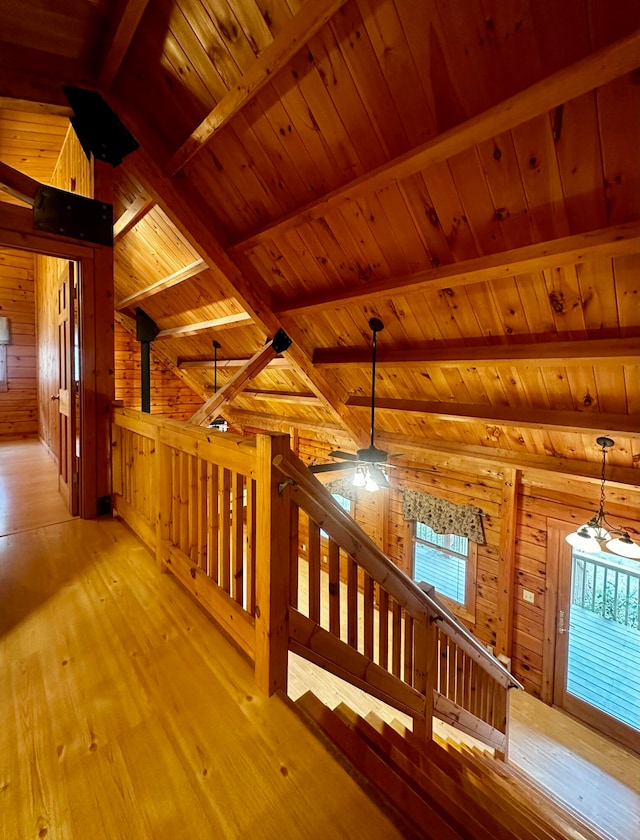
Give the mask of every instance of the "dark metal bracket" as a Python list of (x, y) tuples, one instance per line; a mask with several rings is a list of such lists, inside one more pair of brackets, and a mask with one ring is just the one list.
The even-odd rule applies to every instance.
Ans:
[(113, 208), (110, 204), (52, 187), (43, 185), (36, 192), (33, 209), (33, 217), (34, 229), (65, 236), (94, 244), (113, 247)]

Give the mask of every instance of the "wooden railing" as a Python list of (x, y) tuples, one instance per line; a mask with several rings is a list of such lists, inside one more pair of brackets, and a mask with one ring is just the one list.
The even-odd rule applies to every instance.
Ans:
[[(414, 729), (429, 738), (433, 715), (471, 734), (505, 754), (507, 743), (507, 691), (518, 683), (429, 591), (423, 591), (389, 560), (289, 449), (288, 437), (260, 435), (255, 439), (238, 437), (117, 407), (113, 419), (113, 508), (154, 552), (161, 567), (174, 573), (255, 663), (256, 682), (267, 693), (286, 688), (288, 650), (294, 651), (414, 718)], [(305, 533), (305, 559), (300, 558), (299, 535)]]
[(624, 568), (619, 563), (607, 561), (598, 557), (586, 556), (574, 552), (573, 563), (572, 595), (571, 600), (572, 606), (578, 606), (603, 617), (635, 629), (639, 628), (640, 576), (640, 569)]

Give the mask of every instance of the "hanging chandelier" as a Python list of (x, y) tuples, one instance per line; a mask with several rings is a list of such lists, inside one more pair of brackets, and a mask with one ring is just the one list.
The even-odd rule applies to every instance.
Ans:
[(606, 517), (604, 508), (605, 502), (605, 464), (607, 450), (614, 446), (614, 441), (607, 437), (598, 437), (596, 443), (602, 448), (602, 459), (600, 501), (598, 511), (591, 520), (566, 537), (566, 541), (573, 547), (577, 548), (586, 553), (592, 553), (604, 550), (626, 558), (640, 560), (640, 546), (630, 538), (629, 534), (622, 529), (611, 526)]

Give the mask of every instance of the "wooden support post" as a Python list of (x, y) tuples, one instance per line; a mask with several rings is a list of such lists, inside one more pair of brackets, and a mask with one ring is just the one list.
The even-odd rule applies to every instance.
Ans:
[(170, 447), (160, 441), (160, 430), (159, 427), (156, 431), (154, 460), (156, 464), (154, 479), (157, 490), (156, 529), (156, 560), (159, 567), (162, 571), (166, 571), (166, 566), (164, 560), (164, 543), (170, 540), (171, 532), (172, 506), (172, 456)]
[(286, 455), (289, 451), (289, 437), (259, 435), (257, 439), (257, 544), (256, 549), (255, 670), (256, 681), (260, 689), (269, 696), (278, 690), (286, 691), (288, 662), (290, 558), (289, 529), (287, 525), (291, 520), (291, 503), (288, 491), (279, 492), (278, 483), (281, 479), (280, 473), (273, 467), (273, 459), (278, 455)]
[(425, 694), (424, 715), (424, 721), (414, 720), (414, 730), (416, 734), (422, 737), (427, 741), (431, 740), (433, 735), (433, 718), (434, 690), (436, 686), (437, 675), (436, 671), (439, 665), (437, 651), (437, 625), (427, 618), (425, 623), (417, 621), (415, 625), (415, 646), (416, 668), (422, 668), (425, 676), (420, 678), (420, 685), (416, 684), (416, 688)]
[(520, 471), (512, 468), (504, 470), (503, 487), (503, 493), (500, 511), (500, 520), (501, 524), (498, 563), (498, 577), (497, 606), (496, 653), (511, 658), (513, 612), (513, 594), (515, 558), (515, 538), (517, 515), (517, 504), (518, 488), (520, 481)]

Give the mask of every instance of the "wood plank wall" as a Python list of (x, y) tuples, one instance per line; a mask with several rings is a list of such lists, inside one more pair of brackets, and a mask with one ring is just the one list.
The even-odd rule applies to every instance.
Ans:
[[(186, 421), (203, 405), (203, 400), (178, 378), (160, 361), (151, 353), (151, 413), (164, 415), (172, 419)], [(115, 323), (115, 398), (122, 401), (125, 407), (140, 410), (141, 401), (140, 386), (140, 343), (120, 325)]]
[[(553, 652), (545, 648), (544, 635), (547, 591), (555, 587), (556, 557), (547, 557), (547, 535), (550, 522), (561, 521), (572, 527), (587, 521), (598, 507), (599, 485), (525, 469), (518, 489), (516, 543), (513, 591), (512, 648), (512, 671), (530, 694), (550, 700), (548, 680)], [(411, 545), (409, 528), (402, 518), (402, 488), (411, 488), (447, 499), (457, 504), (472, 504), (481, 508), (486, 515), (483, 520), (487, 545), (478, 546), (475, 599), (475, 622), (465, 622), (484, 644), (495, 646), (497, 630), (499, 554), (504, 475), (500, 469), (471, 460), (456, 459), (455, 469), (426, 459), (419, 469), (388, 469), (392, 489), (387, 493), (369, 494), (362, 490), (355, 504), (355, 518), (393, 561), (408, 574), (411, 570)], [(617, 523), (626, 527), (637, 537), (640, 532), (640, 489), (618, 485), (607, 493), (607, 510)], [(299, 437), (299, 456), (307, 463), (325, 461), (332, 445)], [(534, 593), (535, 603), (531, 604), (523, 601), (523, 588)]]
[[(57, 326), (57, 288), (60, 276), (65, 267), (65, 261), (41, 255), (35, 255), (36, 307), (38, 330), (38, 433), (53, 455), (58, 457), (58, 412), (57, 403), (51, 401), (51, 396), (58, 392), (58, 371), (57, 367), (58, 349)], [(93, 196), (93, 182), (92, 169), (81, 148), (73, 130), (69, 127), (51, 182), (53, 186), (89, 197)]]
[(37, 433), (37, 399), (34, 280), (34, 265), (33, 256), (27, 252), (0, 249), (0, 316), (9, 317), (10, 344), (6, 346), (7, 374), (7, 389), (0, 391), (0, 436), (25, 436)]

